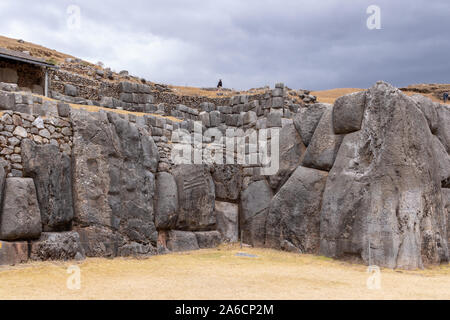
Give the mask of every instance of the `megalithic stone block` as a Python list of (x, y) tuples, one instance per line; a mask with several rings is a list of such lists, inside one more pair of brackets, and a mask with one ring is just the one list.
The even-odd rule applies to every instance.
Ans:
[(6, 178), (5, 195), (3, 205), (3, 211), (0, 220), (0, 239), (9, 241), (20, 240), (26, 240), (39, 238), (42, 230), (41, 218), (40, 211), (33, 179), (29, 178)]

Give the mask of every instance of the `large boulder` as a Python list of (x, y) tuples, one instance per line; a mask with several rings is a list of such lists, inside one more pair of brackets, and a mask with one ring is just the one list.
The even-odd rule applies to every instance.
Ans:
[(446, 152), (445, 148), (440, 141), (436, 136), (432, 136), (432, 144), (438, 164), (438, 171), (442, 187), (445, 188), (450, 188), (450, 155)]
[(300, 164), (306, 149), (298, 133), (295, 128), (294, 124), (288, 124), (283, 127), (280, 132), (279, 143), (280, 143), (279, 150), (279, 168), (277, 174), (269, 176), (269, 182), (271, 187), (276, 190), (284, 184), (291, 174)]
[(9, 241), (20, 240), (25, 240), (39, 238), (42, 230), (41, 217), (36, 192), (35, 186), (32, 178), (7, 178), (5, 188), (2, 214), (0, 220), (0, 239)]
[(230, 242), (237, 242), (239, 238), (239, 227), (238, 223), (239, 215), (239, 208), (238, 204), (226, 202), (216, 201), (215, 204), (215, 208), (217, 225), (217, 229), (221, 234), (223, 240)]
[(307, 149), (302, 162), (302, 166), (325, 171), (329, 171), (333, 166), (335, 159), (343, 138), (343, 135), (338, 135), (334, 133), (332, 115), (332, 108), (327, 108), (324, 113), (315, 131), (310, 144)]
[(197, 240), (198, 245), (200, 249), (210, 248), (214, 248), (220, 245), (221, 241), (221, 236), (220, 232), (216, 231), (201, 231), (199, 232), (195, 232), (195, 233)]
[(5, 167), (7, 164), (3, 159), (0, 159), (0, 209), (2, 206), (4, 195), (4, 190), (6, 178), (6, 174)]
[(28, 258), (28, 242), (24, 241), (25, 242), (8, 242), (0, 241), (0, 265), (15, 265), (27, 262)]
[(433, 102), (431, 99), (418, 94), (411, 96), (411, 98), (417, 103), (417, 107), (421, 110), (425, 117), (427, 121), (429, 127), (432, 133), (436, 133), (438, 126), (438, 122), (437, 107), (439, 104)]
[(174, 252), (189, 251), (198, 250), (199, 246), (197, 240), (197, 238), (194, 232), (182, 231), (176, 230), (172, 230), (168, 232), (167, 239), (167, 247), (170, 251)]
[(446, 188), (443, 188), (442, 191), (442, 196), (444, 208), (444, 216), (446, 213), (447, 217), (447, 242), (450, 243), (450, 189)]
[(89, 257), (103, 257), (112, 258), (118, 256), (119, 248), (125, 246), (126, 242), (123, 236), (122, 236), (117, 232), (113, 231), (109, 228), (94, 225), (82, 228), (75, 228), (79, 235), (81, 243), (86, 256)]
[(155, 223), (157, 229), (170, 229), (175, 227), (178, 217), (177, 213), (178, 209), (178, 193), (177, 186), (176, 182), (174, 178), (170, 173), (164, 172), (159, 172), (156, 176), (156, 200)]
[(450, 153), (450, 106), (446, 105), (439, 105), (438, 107), (437, 105), (438, 124), (436, 132), (436, 134), (442, 143), (445, 147), (448, 153)]
[(366, 96), (366, 91), (354, 93), (338, 98), (335, 102), (332, 114), (334, 133), (337, 134), (345, 134), (360, 130), (363, 118), (365, 108)]
[(212, 177), (214, 182), (216, 198), (226, 200), (238, 200), (239, 196), (242, 186), (242, 178), (241, 167), (237, 165), (214, 165), (212, 171)]
[(438, 263), (447, 260), (447, 244), (444, 214), (440, 191), (441, 185), (438, 169), (438, 162), (433, 151), (432, 135), (425, 117), (415, 102), (395, 88), (383, 82), (379, 82), (367, 92), (365, 116), (360, 131), (349, 134), (345, 137), (334, 165), (329, 174), (322, 203), (320, 232), (321, 239), (320, 253), (326, 256), (342, 258), (349, 257), (358, 257), (371, 264), (393, 268), (418, 268), (426, 264)]
[(178, 217), (176, 225), (176, 230), (195, 231), (206, 231), (215, 229), (216, 221), (214, 212), (215, 194), (214, 183), (207, 167), (202, 165), (194, 165), (188, 164), (186, 165), (179, 165), (174, 168), (172, 172), (176, 180), (178, 192)]
[(82, 246), (80, 240), (78, 233), (74, 231), (67, 232), (51, 233), (43, 232), (38, 240), (34, 242), (31, 242), (30, 253), (30, 260), (40, 260), (44, 261), (51, 260), (81, 260), (85, 258), (85, 254)]
[(317, 103), (300, 109), (293, 119), (295, 127), (300, 135), (301, 138), (306, 147), (309, 145), (319, 122), (324, 112), (332, 107), (330, 104)]
[(155, 180), (154, 176), (159, 158), (153, 141), (145, 129), (138, 128), (135, 124), (121, 118), (118, 114), (101, 112), (97, 113), (91, 113), (83, 111), (71, 110), (71, 117), (73, 125), (73, 191), (75, 214), (74, 221), (77, 227), (84, 228), (93, 225), (108, 228), (119, 233), (123, 236), (126, 242), (156, 245), (158, 236), (154, 222), (154, 206)]
[(59, 151), (59, 147), (51, 144), (43, 145), (37, 145), (29, 139), (24, 139), (21, 145), (21, 151), (24, 170), (25, 175), (33, 178), (36, 188), (41, 215), (41, 219), (43, 227), (43, 231), (62, 231), (69, 230), (73, 216), (72, 185), (72, 178), (71, 161), (70, 157)]
[(271, 201), (266, 226), (266, 246), (278, 249), (283, 249), (291, 251), (295, 247), (299, 252), (308, 253), (318, 253), (320, 241), (320, 217), (322, 198), (328, 174), (328, 172), (326, 172), (299, 166), (288, 180), (281, 188)]
[(249, 185), (241, 194), (241, 207), (240, 226), (243, 238), (241, 240), (246, 243), (255, 246), (264, 246), (266, 233), (266, 229), (265, 226), (271, 200), (273, 196), (273, 192), (266, 180), (260, 180)]

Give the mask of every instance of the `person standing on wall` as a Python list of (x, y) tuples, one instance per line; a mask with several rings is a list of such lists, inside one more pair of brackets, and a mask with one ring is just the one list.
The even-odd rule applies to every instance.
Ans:
[(220, 78), (217, 86), (218, 89), (221, 89), (223, 85), (222, 82), (222, 81)]
[(449, 95), (446, 91), (443, 95), (444, 104), (445, 103), (446, 103), (448, 99)]

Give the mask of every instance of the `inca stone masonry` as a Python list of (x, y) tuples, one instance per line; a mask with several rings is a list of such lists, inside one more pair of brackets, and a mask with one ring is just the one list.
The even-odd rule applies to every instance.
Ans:
[[(302, 253), (312, 253), (340, 259), (356, 259), (364, 263), (392, 268), (412, 269), (448, 262), (450, 191), (450, 108), (418, 95), (409, 97), (387, 83), (379, 82), (368, 90), (339, 98), (334, 105), (315, 103), (300, 105), (293, 103), (282, 84), (262, 95), (214, 99), (190, 100), (188, 105), (172, 100), (157, 104), (147, 85), (122, 81), (108, 96), (96, 97), (96, 103), (107, 108), (96, 113), (72, 107), (67, 103), (84, 103), (87, 99), (76, 95), (81, 91), (92, 90), (92, 86), (63, 85), (59, 79), (60, 92), (52, 92), (53, 100), (21, 91), (13, 84), (0, 84), (0, 158), (0, 264), (15, 264), (33, 260), (67, 260), (87, 257), (148, 256), (172, 252), (214, 247), (224, 242), (242, 241), (250, 245)], [(259, 164), (175, 164), (170, 155), (180, 136), (176, 134), (179, 128), (193, 134), (196, 123), (201, 122), (202, 132), (214, 127), (224, 133), (231, 128), (238, 133), (269, 128), (279, 128), (279, 169), (275, 175), (263, 176)], [(255, 151), (251, 145), (245, 147), (245, 156), (252, 157)], [(200, 137), (204, 149), (211, 142)], [(138, 115), (117, 110), (140, 111)]]

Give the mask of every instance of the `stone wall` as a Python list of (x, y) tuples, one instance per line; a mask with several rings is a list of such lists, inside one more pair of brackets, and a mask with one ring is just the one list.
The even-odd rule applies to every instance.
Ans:
[[(334, 105), (316, 104), (306, 106), (294, 104), (281, 84), (259, 97), (235, 96), (223, 105), (205, 101), (194, 107), (181, 104), (156, 106), (150, 90), (143, 85), (121, 85), (118, 101), (131, 110), (141, 110), (145, 114), (116, 113), (113, 105), (110, 111), (92, 112), (73, 109), (68, 105), (17, 92), (14, 86), (0, 84), (0, 109), (5, 110), (0, 119), (4, 165), (0, 167), (1, 214), (0, 223), (0, 239), (6, 251), (0, 253), (0, 264), (25, 262), (29, 242), (31, 260), (80, 259), (85, 257), (146, 256), (174, 251), (192, 250), (217, 246), (220, 242), (241, 240), (250, 245), (301, 253), (311, 253), (393, 268), (411, 269), (448, 262), (448, 193), (450, 177), (450, 133), (447, 121), (450, 117), (450, 109), (422, 97), (409, 97), (386, 83), (379, 82), (367, 91), (340, 97)], [(269, 173), (260, 153), (262, 148), (279, 155), (278, 170)], [(187, 156), (203, 156), (202, 164), (175, 162), (173, 156), (186, 151)], [(230, 151), (220, 136), (231, 130), (234, 146)], [(267, 140), (251, 139), (256, 131), (268, 134)], [(218, 161), (232, 158), (233, 164)]]

